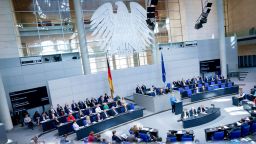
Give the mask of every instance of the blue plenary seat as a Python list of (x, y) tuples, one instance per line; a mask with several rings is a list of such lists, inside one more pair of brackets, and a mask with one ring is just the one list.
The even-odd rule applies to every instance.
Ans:
[(168, 136), (166, 139), (167, 144), (168, 143), (173, 142), (177, 142), (177, 140), (176, 136)]
[(219, 87), (219, 85), (214, 85), (214, 89), (218, 89)]
[(241, 128), (241, 136), (243, 137), (247, 136), (250, 132), (250, 125), (246, 124), (244, 125), (242, 125)]
[(148, 135), (144, 133), (139, 133), (139, 135), (143, 142), (150, 142), (151, 141), (149, 135)]
[(207, 88), (208, 91), (212, 91), (213, 89), (214, 88), (210, 86), (208, 87)]
[(231, 139), (236, 139), (241, 137), (241, 130), (240, 129), (236, 129), (238, 130), (231, 131), (229, 137)]
[(129, 103), (127, 106), (127, 109), (130, 110), (134, 110), (135, 109), (135, 105), (133, 103)]
[(192, 93), (191, 89), (188, 89), (187, 91), (188, 97), (191, 97)]
[(207, 83), (205, 83), (205, 87), (208, 87), (210, 85)]
[(202, 86), (201, 82), (199, 85), (198, 83), (198, 87), (201, 88)]
[(179, 88), (179, 92), (181, 93), (185, 91), (184, 90), (183, 88)]
[(219, 131), (221, 132), (215, 132), (212, 137), (212, 139), (213, 141), (224, 140), (224, 131)]
[(225, 88), (225, 84), (221, 84), (221, 88)]
[(232, 87), (232, 83), (231, 82), (227, 84), (229, 85), (226, 87), (231, 88)]
[(256, 132), (256, 123), (254, 123), (256, 122), (252, 123), (251, 127), (251, 131), (252, 133)]
[(214, 85), (216, 83), (213, 81), (211, 81), (211, 85)]
[(187, 86), (186, 85), (185, 90), (188, 90), (190, 88)]
[(155, 94), (156, 93), (152, 92), (147, 95), (151, 96), (155, 96)]
[(169, 89), (171, 89), (171, 83), (167, 83), (166, 87)]
[(183, 135), (181, 139), (181, 141), (184, 141), (182, 142), (187, 141), (193, 141), (193, 136), (191, 135)]

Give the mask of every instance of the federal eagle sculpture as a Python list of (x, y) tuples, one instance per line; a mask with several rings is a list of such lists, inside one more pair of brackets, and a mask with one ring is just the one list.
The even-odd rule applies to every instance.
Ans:
[(153, 38), (154, 34), (148, 27), (146, 23), (146, 10), (139, 4), (135, 2), (130, 2), (130, 13), (124, 2), (118, 1), (114, 3), (117, 7), (116, 13), (114, 13), (113, 8), (111, 3), (106, 3), (100, 6), (93, 14), (91, 18), (91, 22), (90, 24), (93, 31), (92, 35), (96, 40), (100, 40), (100, 48), (103, 49), (110, 55), (116, 54), (121, 55), (127, 55), (131, 54), (135, 52), (140, 52), (145, 50), (152, 45), (154, 41)]

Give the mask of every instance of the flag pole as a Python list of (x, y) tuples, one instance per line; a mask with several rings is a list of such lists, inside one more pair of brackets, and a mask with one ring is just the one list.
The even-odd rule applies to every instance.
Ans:
[(114, 88), (112, 78), (111, 71), (108, 59), (107, 54), (106, 52), (107, 67), (108, 69), (108, 78), (109, 86), (111, 94), (111, 97), (113, 100), (114, 96)]

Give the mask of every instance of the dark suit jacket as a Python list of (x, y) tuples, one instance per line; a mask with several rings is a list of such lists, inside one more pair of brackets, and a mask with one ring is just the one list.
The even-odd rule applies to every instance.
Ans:
[(74, 103), (70, 105), (72, 106), (71, 107), (73, 111), (78, 111), (79, 110), (78, 105), (79, 104)]
[(119, 136), (113, 135), (112, 137), (112, 141), (115, 141), (117, 143), (121, 143), (122, 142), (121, 138), (117, 137)]
[(189, 112), (190, 116), (194, 116), (196, 114), (196, 110), (194, 108), (192, 111), (192, 108)]

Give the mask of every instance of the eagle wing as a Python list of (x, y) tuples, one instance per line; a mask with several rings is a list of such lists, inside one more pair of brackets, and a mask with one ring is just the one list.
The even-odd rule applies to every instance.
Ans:
[(102, 38), (104, 39), (102, 45), (101, 43), (101, 47), (106, 47), (104, 46), (108, 44), (107, 43), (111, 38), (113, 34), (114, 24), (114, 15), (112, 5), (111, 3), (106, 3), (102, 5), (94, 12), (94, 13), (91, 18), (91, 24), (90, 22), (91, 28), (89, 29), (94, 29), (92, 35), (93, 37), (94, 35), (96, 39)]
[(137, 46), (135, 47), (137, 47), (139, 51), (144, 50), (148, 47), (153, 43), (153, 37), (154, 33), (149, 29), (146, 23), (147, 18), (146, 13), (147, 13), (145, 9), (142, 6), (135, 2), (130, 2), (131, 16), (131, 22), (133, 29), (133, 30), (136, 34), (137, 32), (136, 37), (132, 37), (134, 38), (134, 42)]

